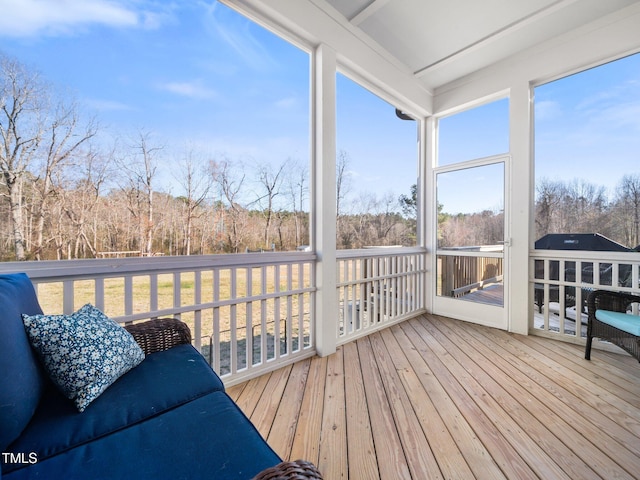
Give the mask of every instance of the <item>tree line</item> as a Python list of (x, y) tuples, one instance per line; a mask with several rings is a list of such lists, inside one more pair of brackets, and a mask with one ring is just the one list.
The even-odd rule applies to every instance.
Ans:
[[(30, 70), (18, 61), (0, 53), (0, 216), (0, 259), (7, 260), (91, 258), (118, 255), (181, 255), (269, 250), (292, 250), (309, 244), (309, 167), (294, 159), (285, 159), (280, 164), (232, 159), (223, 154), (205, 155), (188, 146), (178, 152), (159, 142), (152, 133), (142, 130), (127, 138), (106, 142), (104, 132), (97, 119), (84, 117), (78, 104), (68, 94), (59, 94), (36, 72)], [(402, 215), (399, 200), (391, 195), (362, 194), (355, 198), (349, 186), (348, 155), (341, 152), (343, 170), (338, 172), (340, 210), (338, 214), (338, 242), (340, 247), (349, 248), (371, 245), (415, 244), (415, 220)], [(168, 170), (172, 173), (170, 181), (177, 193), (162, 188), (160, 177)]]
[[(233, 159), (223, 154), (205, 155), (188, 146), (177, 152), (158, 142), (150, 132), (142, 130), (127, 138), (105, 143), (98, 120), (81, 116), (79, 106), (69, 95), (58, 95), (45, 80), (18, 61), (0, 54), (0, 216), (0, 260), (93, 258), (114, 255), (182, 255), (270, 250), (294, 250), (310, 243), (309, 186), (309, 165), (290, 157), (279, 164)], [(535, 209), (536, 239), (547, 233), (588, 233), (597, 232), (632, 248), (640, 244), (640, 174), (624, 174), (611, 199), (604, 188), (582, 180), (554, 181), (543, 179), (537, 183)], [(339, 151), (336, 164), (337, 248), (416, 244), (417, 188), (414, 184), (399, 198), (391, 193), (356, 192), (351, 183), (348, 152)], [(496, 243), (503, 238), (503, 212), (486, 211), (473, 214), (452, 215), (438, 210), (438, 241), (440, 247)], [(161, 171), (170, 170), (176, 193), (161, 188)]]
[[(45, 172), (27, 170), (20, 178), (18, 202), (22, 227), (18, 236), (22, 248), (18, 251), (14, 225), (9, 220), (0, 226), (0, 252), (4, 260), (18, 260), (17, 251), (23, 252), (23, 259), (67, 259), (138, 255), (182, 255), (274, 250), (282, 251), (293, 250), (309, 244), (308, 169), (289, 159), (278, 166), (247, 164), (220, 156), (199, 158), (192, 152), (184, 152), (172, 169), (176, 184), (180, 185), (181, 194), (175, 195), (156, 188), (160, 148), (151, 146), (149, 134), (140, 134), (124, 153), (99, 153), (93, 150), (81, 149), (51, 171), (45, 196)], [(357, 248), (369, 245), (415, 245), (415, 218), (409, 218), (398, 212), (400, 203), (390, 195), (379, 197), (364, 194), (351, 201), (339, 217), (337, 237), (341, 248)], [(12, 202), (5, 201), (0, 204), (0, 216), (12, 220)], [(9, 199), (5, 183), (3, 197)]]
[(610, 196), (605, 187), (580, 179), (573, 179), (567, 181), (544, 179), (536, 183), (536, 207), (535, 218), (537, 239), (548, 233), (599, 233), (629, 248), (640, 247), (640, 174), (636, 173), (623, 174)]
[[(629, 248), (638, 250), (640, 246), (640, 174), (627, 173), (622, 176), (611, 195), (606, 188), (582, 179), (559, 180), (541, 179), (536, 182), (535, 215), (535, 239), (540, 238), (549, 233), (599, 233)], [(438, 214), (438, 246), (442, 248), (458, 246), (492, 245), (504, 240), (504, 212), (487, 210), (471, 214), (451, 214), (443, 212), (440, 204)]]

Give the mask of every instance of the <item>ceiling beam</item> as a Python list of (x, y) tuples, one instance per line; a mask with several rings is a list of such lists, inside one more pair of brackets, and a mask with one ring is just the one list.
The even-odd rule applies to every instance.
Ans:
[(392, 0), (373, 0), (358, 13), (348, 21), (355, 26), (359, 25), (391, 1)]
[(420, 78), (437, 69), (453, 62), (484, 47), (501, 38), (513, 33), (554, 13), (574, 3), (579, 0), (558, 0), (553, 3), (536, 11), (531, 14), (520, 19), (447, 56), (414, 72), (415, 77)]

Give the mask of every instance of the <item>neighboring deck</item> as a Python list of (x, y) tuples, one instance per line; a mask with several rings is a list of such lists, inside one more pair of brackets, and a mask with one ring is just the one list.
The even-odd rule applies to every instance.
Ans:
[(343, 478), (370, 480), (377, 479), (481, 478), (490, 480), (539, 478), (546, 479), (636, 478), (640, 473), (640, 365), (633, 358), (594, 350), (591, 363), (583, 359), (583, 348), (533, 336), (520, 336), (427, 314), (343, 346), (331, 357), (306, 360), (227, 390), (283, 459), (305, 458), (317, 464), (327, 480)]

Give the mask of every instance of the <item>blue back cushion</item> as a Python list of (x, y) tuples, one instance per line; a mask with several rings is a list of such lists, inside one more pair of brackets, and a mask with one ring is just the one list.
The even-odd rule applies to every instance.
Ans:
[(21, 316), (23, 314), (42, 314), (33, 286), (26, 274), (0, 274), (0, 377), (3, 383), (0, 393), (0, 451), (4, 451), (9, 444), (18, 437), (32, 417), (43, 392), (45, 380), (36, 356), (30, 345)]

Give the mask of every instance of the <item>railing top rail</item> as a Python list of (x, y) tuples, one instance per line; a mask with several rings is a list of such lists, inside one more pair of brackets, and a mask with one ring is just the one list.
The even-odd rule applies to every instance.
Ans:
[(336, 259), (343, 259), (367, 257), (377, 257), (410, 254), (422, 254), (427, 253), (427, 249), (423, 247), (404, 247), (392, 246), (388, 247), (382, 246), (374, 247), (359, 249), (344, 249), (336, 251)]
[(530, 257), (538, 259), (567, 260), (590, 260), (603, 262), (610, 261), (633, 262), (640, 262), (640, 252), (620, 252), (598, 251), (570, 250), (547, 250), (535, 249), (530, 251)]
[(314, 252), (265, 252), (263, 253), (249, 253), (189, 256), (137, 257), (123, 258), (39, 261), (27, 262), (0, 262), (0, 273), (26, 272), (32, 279), (46, 279), (50, 280), (72, 276), (79, 278), (100, 276), (105, 277), (134, 273), (156, 273), (180, 271), (202, 270), (231, 267), (256, 267), (267, 265), (313, 262), (317, 258)]

